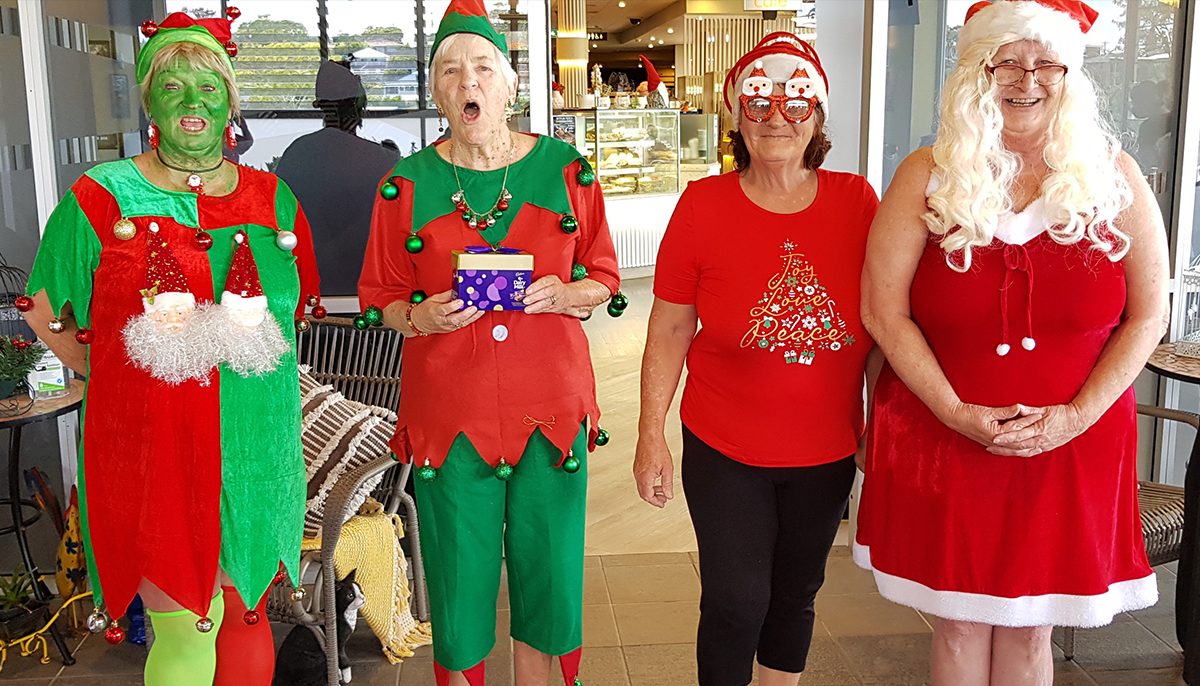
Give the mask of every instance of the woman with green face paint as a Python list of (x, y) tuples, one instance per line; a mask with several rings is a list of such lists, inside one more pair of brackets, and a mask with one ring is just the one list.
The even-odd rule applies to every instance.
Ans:
[(87, 553), (97, 608), (88, 625), (116, 644), (124, 638), (117, 620), (138, 593), (149, 610), (156, 638), (146, 664), (146, 684), (266, 686), (273, 673), (273, 640), (263, 612), (266, 591), (279, 574), (296, 581), (307, 482), (300, 444), (300, 402), (293, 335), (307, 304), (317, 305), (318, 282), (308, 225), (291, 191), (276, 176), (224, 161), (220, 155), (239, 101), (230, 58), (236, 53), (229, 30), (238, 10), (230, 7), (227, 19), (194, 20), (181, 12), (142, 27), (149, 39), (138, 56), (137, 72), (150, 125), (151, 150), (134, 158), (95, 166), (75, 183), (48, 221), (21, 308), (53, 352), (88, 380), (79, 474)]

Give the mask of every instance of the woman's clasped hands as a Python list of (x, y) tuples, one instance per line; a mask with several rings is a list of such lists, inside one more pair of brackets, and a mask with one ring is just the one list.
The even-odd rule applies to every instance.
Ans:
[(959, 402), (942, 418), (946, 424), (961, 434), (985, 446), (988, 452), (1001, 456), (1032, 457), (1059, 447), (1083, 433), (1090, 425), (1081, 409), (1073, 403), (1039, 407), (1016, 404), (1004, 407), (991, 407)]

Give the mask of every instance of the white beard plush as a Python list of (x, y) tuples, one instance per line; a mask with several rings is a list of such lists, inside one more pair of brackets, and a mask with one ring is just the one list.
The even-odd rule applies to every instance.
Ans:
[(169, 292), (161, 294), (149, 293), (143, 298), (143, 313), (129, 319), (122, 331), (128, 358), (137, 367), (149, 372), (151, 376), (170, 384), (180, 384), (190, 380), (199, 380), (204, 386), (210, 382), (210, 374), (222, 357), (222, 345), (212, 336), (209, 323), (214, 317), (210, 303), (197, 306), (192, 293)]

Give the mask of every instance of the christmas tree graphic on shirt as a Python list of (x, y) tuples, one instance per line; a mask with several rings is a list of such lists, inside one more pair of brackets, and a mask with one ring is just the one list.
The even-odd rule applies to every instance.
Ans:
[(741, 348), (753, 347), (772, 353), (779, 351), (787, 364), (812, 365), (818, 351), (835, 351), (855, 343), (855, 338), (848, 330), (848, 325), (837, 311), (835, 302), (826, 289), (820, 282), (815, 269), (802, 253), (797, 252), (795, 244), (788, 240), (783, 243), (782, 268), (768, 280), (763, 296), (749, 310), (749, 328), (741, 340)]

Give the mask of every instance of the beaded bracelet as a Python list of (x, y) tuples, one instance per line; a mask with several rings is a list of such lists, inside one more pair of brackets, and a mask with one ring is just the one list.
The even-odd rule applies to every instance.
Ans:
[(420, 330), (415, 324), (411, 316), (412, 311), (418, 303), (410, 303), (406, 309), (405, 314), (405, 319), (407, 324), (413, 333), (418, 336), (427, 336), (429, 334)]

